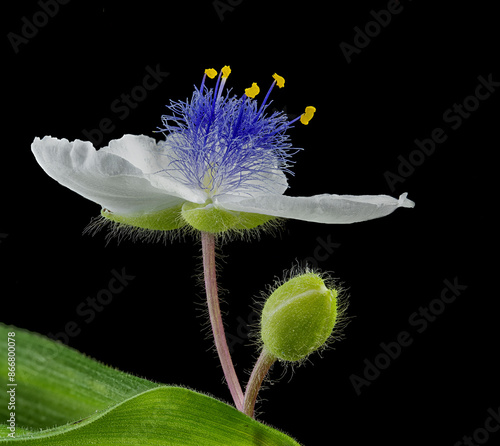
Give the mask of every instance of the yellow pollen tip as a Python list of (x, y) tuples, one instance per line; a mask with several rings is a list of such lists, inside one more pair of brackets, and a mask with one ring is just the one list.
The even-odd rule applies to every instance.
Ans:
[(276, 83), (279, 88), (281, 88), (283, 87), (285, 83), (285, 79), (281, 76), (280, 76), (276, 73), (272, 76), (274, 80), (275, 78)]
[(222, 71), (222, 78), (226, 78), (230, 75), (231, 71), (230, 67), (226, 65), (226, 66), (223, 67), (221, 71)]
[(316, 113), (316, 108), (312, 106), (307, 106), (305, 110), (305, 113), (301, 115), (300, 120), (301, 123), (305, 125), (308, 125), (309, 121), (313, 118), (315, 111)]
[(205, 74), (210, 78), (212, 79), (217, 75), (217, 71), (215, 69), (211, 68), (205, 70)]
[(256, 83), (252, 83), (252, 86), (249, 88), (245, 89), (245, 93), (247, 97), (252, 98), (254, 98), (260, 91), (260, 89)]

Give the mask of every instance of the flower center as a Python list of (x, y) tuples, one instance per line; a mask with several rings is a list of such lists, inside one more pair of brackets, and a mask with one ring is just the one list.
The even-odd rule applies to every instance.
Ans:
[(217, 195), (217, 188), (215, 184), (215, 178), (217, 174), (217, 170), (215, 166), (209, 165), (204, 175), (202, 183), (202, 187), (207, 193), (210, 198)]
[(206, 69), (200, 88), (195, 90), (190, 101), (182, 102), (172, 102), (167, 108), (173, 113), (162, 116), (163, 128), (158, 130), (171, 134), (168, 139), (173, 161), (165, 171), (174, 170), (186, 185), (206, 192), (209, 198), (228, 193), (254, 195), (254, 191), (267, 192), (274, 190), (270, 182), (281, 177), (275, 174), (283, 172), (290, 173), (291, 157), (298, 149), (292, 149), (286, 132), (291, 125), (299, 119), (303, 124), (307, 124), (315, 111), (314, 107), (308, 107), (305, 113), (290, 122), (283, 112), (266, 113), (269, 105), (268, 98), (275, 85), (282, 89), (285, 82), (284, 78), (275, 73), (273, 82), (259, 108), (255, 99), (261, 90), (255, 82), (249, 87), (241, 97), (230, 96), (228, 91), (224, 92), (225, 85), (231, 69), (226, 65), (218, 75), (214, 89), (208, 89), (205, 85), (206, 78), (214, 79), (217, 75), (217, 71), (213, 69)]

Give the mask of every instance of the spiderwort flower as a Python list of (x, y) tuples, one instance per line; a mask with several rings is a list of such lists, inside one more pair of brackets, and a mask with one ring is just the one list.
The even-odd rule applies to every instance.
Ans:
[(233, 96), (224, 88), (231, 69), (226, 65), (218, 75), (215, 88), (209, 88), (205, 85), (207, 78), (214, 79), (218, 73), (213, 69), (206, 70), (199, 88), (195, 88), (191, 100), (172, 102), (167, 106), (169, 114), (162, 116), (162, 127), (157, 129), (165, 135), (165, 140), (158, 143), (152, 138), (142, 135), (125, 135), (120, 139), (111, 141), (107, 147), (96, 150), (91, 143), (78, 140), (72, 142), (47, 136), (33, 140), (32, 150), (37, 160), (47, 174), (65, 186), (102, 206), (101, 216), (120, 227), (164, 232), (187, 226), (202, 231), (218, 234), (228, 231), (250, 230), (280, 218), (289, 218), (322, 223), (352, 223), (381, 217), (389, 214), (399, 207), (413, 207), (414, 203), (403, 194), (397, 199), (385, 195), (371, 196), (330, 195), (326, 194), (309, 197), (294, 197), (282, 195), (288, 187), (285, 173), (291, 174), (292, 156), (298, 149), (292, 148), (287, 131), (298, 120), (306, 126), (317, 110), (310, 105), (302, 115), (290, 122), (283, 112), (268, 113), (268, 99), (274, 86), (283, 87), (286, 80), (277, 74), (273, 75), (273, 82), (260, 106), (255, 99), (261, 90), (255, 82), (241, 97)]

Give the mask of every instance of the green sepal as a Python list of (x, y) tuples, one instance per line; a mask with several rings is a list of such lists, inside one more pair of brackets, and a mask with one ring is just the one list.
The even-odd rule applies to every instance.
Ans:
[(186, 202), (182, 207), (182, 217), (192, 227), (200, 231), (218, 234), (233, 230), (237, 231), (254, 229), (271, 221), (276, 219), (275, 217), (261, 214), (241, 212), (218, 208), (213, 203), (198, 204), (190, 202)]
[(186, 225), (186, 223), (181, 216), (182, 204), (156, 212), (126, 215), (120, 215), (109, 211), (105, 209), (101, 209), (101, 215), (105, 218), (113, 222), (143, 229), (166, 231), (178, 229)]

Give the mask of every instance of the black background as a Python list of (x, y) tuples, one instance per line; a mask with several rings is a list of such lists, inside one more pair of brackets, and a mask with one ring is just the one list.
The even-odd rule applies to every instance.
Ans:
[[(3, 322), (44, 334), (62, 332), (69, 321), (77, 322), (81, 333), (69, 339), (69, 345), (118, 369), (168, 384), (182, 384), (229, 401), (229, 396), (206, 330), (202, 291), (197, 282), (200, 271), (200, 243), (194, 238), (163, 244), (105, 241), (105, 234), (82, 235), (82, 231), (100, 207), (59, 185), (44, 173), (29, 151), (35, 135), (84, 140), (83, 130), (96, 129), (103, 118), (110, 118), (115, 130), (105, 135), (98, 148), (126, 133), (152, 135), (170, 99), (187, 99), (207, 68), (229, 64), (233, 71), (227, 83), (237, 95), (255, 81), (266, 91), (274, 71), (286, 78), (286, 88), (273, 91), (273, 106), (298, 116), (308, 104), (318, 108), (312, 123), (290, 130), (294, 145), (306, 149), (298, 154), (288, 194), (298, 196), (325, 193), (394, 195), (407, 192), (417, 207), (401, 210), (381, 220), (341, 226), (289, 221), (278, 237), (263, 235), (258, 242), (234, 241), (223, 246), (220, 281), (224, 288), (227, 332), (238, 338), (233, 357), (243, 382), (256, 354), (246, 335), (255, 297), (294, 263), (309, 260), (341, 281), (350, 296), (349, 315), (353, 317), (341, 342), (300, 368), (273, 369), (273, 385), (263, 391), (259, 418), (290, 433), (305, 445), (418, 444), (452, 445), (484, 425), (488, 410), (500, 407), (498, 348), (496, 213), (499, 92), (479, 102), (476, 110), (454, 130), (442, 115), (475, 92), (479, 75), (500, 82), (497, 24), (494, 13), (481, 4), (401, 2), (400, 13), (348, 62), (339, 46), (342, 41), (352, 45), (356, 30), (374, 19), (369, 12), (387, 8), (387, 1), (327, 3), (244, 0), (218, 14), (213, 2), (87, 2), (75, 0), (67, 3), (15, 52), (7, 33), (22, 34), (23, 17), (29, 20), (42, 8), (36, 1), (9, 4), (2, 48), (4, 128), (0, 255)], [(349, 377), (362, 376), (366, 360), (373, 361), (382, 351), (380, 344), (394, 342), (403, 330), (414, 340), (358, 397)], [(123, 270), (135, 277), (89, 324), (75, 312), (78, 305), (107, 287), (113, 272)], [(413, 314), (440, 297), (445, 278), (468, 287), (420, 334), (410, 321)], [(122, 119), (111, 108), (111, 103), (142, 83), (147, 68), (158, 65), (168, 76)], [(383, 173), (398, 173), (398, 165), (416, 149), (414, 140), (428, 138), (438, 126), (448, 137), (431, 155), (413, 159), (420, 164), (391, 188)], [(331, 253), (320, 246), (330, 240)]]

